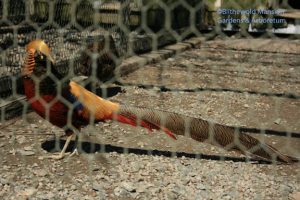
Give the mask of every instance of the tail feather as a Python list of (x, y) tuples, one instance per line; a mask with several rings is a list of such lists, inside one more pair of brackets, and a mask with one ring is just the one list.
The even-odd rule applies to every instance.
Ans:
[(259, 146), (260, 148), (256, 151), (252, 152), (253, 157), (257, 156), (261, 158), (262, 159), (266, 159), (267, 157), (267, 160), (277, 161), (285, 163), (288, 163), (299, 162), (299, 159), (291, 156), (286, 155), (282, 153), (277, 149), (274, 147), (267, 144), (263, 144), (260, 142), (259, 141)]
[(190, 117), (174, 113), (143, 108), (120, 106), (117, 115), (130, 119), (136, 122), (136, 118), (141, 121), (140, 125), (146, 128), (162, 129), (165, 132), (172, 137), (177, 138), (173, 135), (184, 135), (189, 134), (189, 136), (195, 140), (202, 142), (207, 142), (214, 145), (223, 147), (227, 150), (237, 150), (247, 155), (270, 161), (276, 160), (280, 162), (287, 163), (299, 162), (299, 159), (283, 154), (273, 147), (267, 144), (261, 142), (257, 139), (244, 133), (236, 132), (234, 128), (210, 122), (197, 118)]
[(164, 127), (160, 127), (147, 121), (141, 120), (139, 123), (138, 120), (135, 116), (131, 115), (125, 116), (127, 117), (117, 114), (115, 117), (116, 120), (123, 123), (129, 124), (133, 126), (137, 126), (139, 124), (143, 127), (148, 129), (151, 133), (154, 129), (160, 130), (161, 128), (167, 135), (176, 140), (177, 139), (176, 137), (171, 131)]

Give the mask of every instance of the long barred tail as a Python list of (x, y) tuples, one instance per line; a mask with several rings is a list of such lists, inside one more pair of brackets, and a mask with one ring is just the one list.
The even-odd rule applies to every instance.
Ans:
[(234, 128), (206, 121), (199, 118), (195, 118), (182, 115), (175, 113), (168, 112), (143, 108), (121, 106), (116, 114), (116, 120), (133, 125), (139, 125), (149, 129), (160, 129), (164, 131), (169, 135), (172, 136), (172, 134), (189, 136), (195, 140), (202, 142), (207, 142), (214, 145), (222, 147), (227, 150), (237, 150), (247, 155), (270, 161), (275, 160), (286, 163), (298, 162), (299, 159), (288, 156), (281, 153), (275, 148), (267, 144), (261, 142), (257, 139), (246, 134), (238, 132)]

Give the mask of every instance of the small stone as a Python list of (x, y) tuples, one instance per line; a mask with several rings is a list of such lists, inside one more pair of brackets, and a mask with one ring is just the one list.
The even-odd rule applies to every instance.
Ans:
[(40, 177), (43, 177), (49, 174), (48, 173), (47, 171), (43, 169), (41, 169), (33, 171), (34, 174)]
[(122, 187), (129, 192), (136, 192), (136, 188), (133, 183), (129, 182), (123, 182)]
[(281, 120), (282, 119), (278, 118), (273, 122), (276, 124), (280, 124)]
[(222, 197), (222, 199), (232, 199), (232, 197), (228, 194), (223, 194)]
[(37, 128), (39, 127), (35, 124), (34, 124), (29, 125), (33, 128)]
[(136, 163), (132, 163), (131, 170), (133, 172), (138, 172), (141, 168), (140, 164), (135, 162)]
[(20, 144), (22, 144), (26, 142), (26, 137), (22, 135), (21, 136), (17, 136), (17, 142)]
[(6, 179), (0, 178), (0, 182), (3, 186), (4, 185), (11, 183)]
[(116, 187), (114, 190), (114, 195), (119, 196), (117, 197), (121, 196), (124, 196), (128, 193), (124, 188)]
[(170, 199), (170, 200), (174, 199), (178, 199), (178, 194), (176, 194), (172, 192), (168, 192), (166, 195), (166, 199)]
[(19, 150), (18, 152), (23, 156), (30, 156), (35, 155), (35, 152), (33, 151), (29, 151)]
[(31, 166), (34, 167), (38, 167), (38, 165), (39, 164), (35, 163)]
[(103, 190), (101, 185), (97, 183), (93, 183), (92, 188), (94, 189), (92, 190), (99, 191)]
[(28, 146), (23, 148), (25, 149), (23, 150), (28, 151), (33, 151), (33, 148), (30, 146)]
[(2, 167), (4, 170), (8, 170), (12, 168), (11, 167), (7, 165), (3, 165)]
[(32, 188), (28, 188), (17, 193), (19, 194), (16, 195), (20, 196), (24, 196), (26, 200), (27, 199), (29, 199), (27, 198), (33, 195), (37, 192), (37, 189), (30, 187)]
[(57, 175), (62, 176), (64, 176), (64, 173), (62, 172), (58, 172)]
[(108, 123), (103, 123), (103, 127), (109, 127), (111, 125)]
[(206, 190), (206, 186), (204, 184), (200, 183), (198, 184), (197, 184), (196, 188), (200, 190)]
[(138, 146), (143, 148), (145, 145), (143, 142), (138, 142), (137, 144)]

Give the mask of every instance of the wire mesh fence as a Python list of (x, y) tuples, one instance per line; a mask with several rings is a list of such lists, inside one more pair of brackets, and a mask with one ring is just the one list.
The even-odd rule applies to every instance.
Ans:
[(18, 197), (38, 199), (209, 199), (299, 199), (300, 117), (299, 59), (300, 49), (300, 6), (296, 1), (263, 1), (179, 0), (50, 0), (1, 0), (0, 5), (0, 46), (1, 50), (0, 75), (1, 115), (0, 145), (2, 164), (0, 179), (0, 197), (6, 199)]

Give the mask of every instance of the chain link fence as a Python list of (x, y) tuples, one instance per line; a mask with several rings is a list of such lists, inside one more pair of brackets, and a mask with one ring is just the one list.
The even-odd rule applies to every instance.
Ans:
[[(300, 4), (292, 0), (260, 1), (184, 0), (82, 0), (1, 0), (0, 5), (0, 82), (1, 110), (0, 153), (2, 165), (0, 180), (0, 197), (6, 199), (18, 198), (39, 199), (230, 199), (298, 199), (300, 190), (299, 183), (299, 161), (289, 165), (279, 165), (277, 161), (283, 154), (283, 161), (300, 159), (300, 84), (299, 80), (300, 52)], [(72, 121), (72, 114), (81, 107), (76, 100), (66, 100), (63, 91), (64, 83), (84, 78), (85, 87), (101, 97), (139, 110), (131, 113), (125, 123), (139, 125), (145, 128), (125, 125), (118, 120), (94, 122), (94, 116), (89, 116), (89, 120), (79, 134)], [(45, 120), (36, 115), (29, 103), (44, 97), (43, 91), (28, 100), (24, 91), (24, 78), (21, 73), (26, 57), (26, 45), (36, 39), (42, 39), (48, 44), (55, 62), (44, 64), (55, 68), (57, 74), (47, 74), (47, 78), (33, 77), (34, 82), (45, 88), (49, 83), (57, 85), (54, 101), (41, 100), (46, 109)], [(72, 111), (65, 120), (66, 124), (60, 129), (47, 122), (51, 118), (49, 109), (57, 100), (62, 101)], [(67, 153), (77, 147), (81, 154), (77, 157), (69, 157), (56, 161), (44, 157), (60, 151), (66, 142), (60, 138), (71, 129), (75, 129), (76, 140), (70, 142)], [(199, 135), (193, 135), (199, 124), (193, 125), (194, 118), (208, 121), (208, 132), (216, 135), (208, 135), (204, 142), (199, 142)], [(260, 141), (248, 151), (247, 146), (240, 138), (240, 133)], [(177, 141), (163, 135), (163, 131), (180, 132)], [(221, 136), (228, 126), (232, 132), (231, 142), (224, 142), (229, 138)], [(147, 108), (163, 114), (144, 114), (140, 108)], [(165, 116), (156, 124), (150, 123), (155, 116)], [(180, 113), (180, 120), (173, 118), (171, 113)], [(261, 158), (260, 147), (269, 154)], [(168, 127), (169, 119), (174, 120), (174, 128)], [(150, 133), (147, 129), (160, 129)], [(227, 151), (235, 148), (241, 151)], [(41, 83), (48, 78), (45, 86)]]

